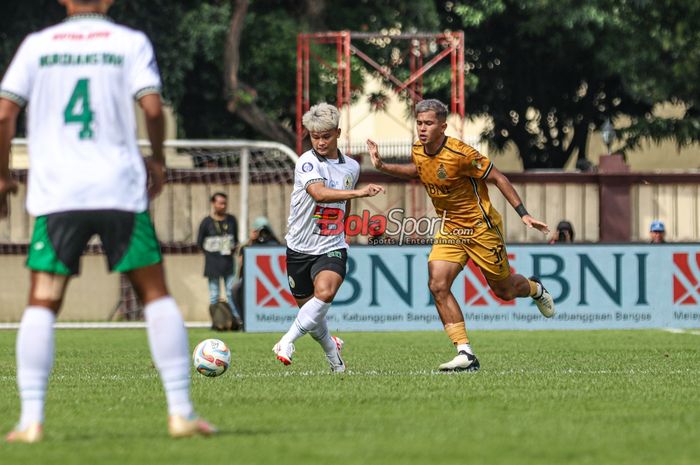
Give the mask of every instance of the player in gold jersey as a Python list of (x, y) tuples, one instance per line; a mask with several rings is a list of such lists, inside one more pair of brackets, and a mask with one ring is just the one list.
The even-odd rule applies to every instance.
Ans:
[(446, 332), (457, 349), (457, 357), (439, 367), (443, 371), (477, 371), (480, 365), (470, 346), (463, 315), (459, 305), (451, 291), (452, 284), (469, 259), (480, 268), (494, 294), (504, 300), (512, 300), (517, 297), (530, 297), (534, 299), (539, 310), (546, 317), (554, 316), (554, 300), (537, 278), (529, 278), (511, 273), (502, 232), (502, 219), (490, 202), (486, 182), (495, 184), (522, 219), (523, 223), (546, 234), (549, 230), (547, 225), (528, 214), (519, 196), (509, 181), (486, 156), (459, 140), (445, 135), (448, 108), (441, 101), (432, 99), (419, 102), (416, 106), (416, 124), (419, 141), (412, 147), (412, 162), (405, 164), (387, 164), (382, 161), (375, 142), (367, 140), (368, 148), (374, 167), (382, 172), (406, 179), (420, 179), (432, 201), (437, 214), (445, 219), (440, 230), (435, 236), (428, 260), (429, 287)]

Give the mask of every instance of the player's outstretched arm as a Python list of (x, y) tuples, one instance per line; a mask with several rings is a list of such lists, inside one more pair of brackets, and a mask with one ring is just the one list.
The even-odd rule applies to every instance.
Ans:
[(6, 99), (0, 98), (0, 218), (6, 217), (9, 212), (8, 195), (17, 192), (17, 183), (11, 178), (9, 166), (11, 143), (16, 131), (16, 120), (21, 108), (15, 103)]
[(383, 162), (380, 157), (377, 144), (369, 138), (367, 142), (368, 151), (370, 155), (373, 166), (380, 171), (387, 174), (405, 179), (412, 179), (419, 178), (415, 164), (412, 162), (405, 164), (388, 164)]
[(148, 190), (149, 198), (153, 199), (161, 193), (165, 179), (165, 160), (163, 150), (163, 145), (165, 134), (165, 122), (160, 95), (155, 93), (145, 95), (139, 99), (139, 103), (144, 112), (147, 132), (151, 146), (152, 156), (147, 161), (147, 167), (150, 177), (150, 182)]
[(486, 179), (489, 182), (495, 184), (507, 200), (520, 216), (524, 224), (531, 228), (537, 229), (545, 234), (550, 233), (547, 224), (534, 218), (527, 212), (519, 195), (506, 176), (493, 166)]
[(376, 196), (377, 194), (385, 192), (384, 188), (382, 186), (374, 184), (369, 184), (360, 189), (347, 190), (343, 190), (328, 188), (321, 182), (317, 182), (308, 185), (306, 190), (313, 199), (318, 203), (330, 203), (350, 200), (355, 198), (370, 197)]

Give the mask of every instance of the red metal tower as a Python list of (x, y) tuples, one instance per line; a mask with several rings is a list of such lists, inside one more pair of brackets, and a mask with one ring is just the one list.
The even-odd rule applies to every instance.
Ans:
[[(413, 104), (422, 99), (423, 93), (423, 75), (444, 58), (450, 55), (451, 67), (451, 90), (450, 111), (463, 119), (465, 112), (464, 81), (464, 31), (441, 33), (390, 34), (340, 31), (341, 32), (300, 33), (297, 37), (297, 86), (296, 115), (297, 153), (301, 154), (303, 137), (302, 116), (310, 107), (309, 75), (311, 58), (317, 59), (322, 65), (332, 69), (330, 65), (311, 53), (310, 43), (336, 45), (336, 63), (337, 87), (336, 106), (340, 109), (347, 105), (348, 115), (351, 102), (351, 55), (355, 55), (370, 65), (391, 85), (396, 93), (407, 92)], [(390, 70), (378, 63), (351, 43), (354, 39), (366, 41), (386, 40), (393, 41), (409, 41), (408, 49), (410, 73), (408, 79), (401, 81)], [(430, 51), (429, 42), (443, 48), (436, 53)], [(349, 147), (350, 135), (350, 125), (345, 134)], [(430, 56), (429, 61), (424, 64), (424, 60)]]

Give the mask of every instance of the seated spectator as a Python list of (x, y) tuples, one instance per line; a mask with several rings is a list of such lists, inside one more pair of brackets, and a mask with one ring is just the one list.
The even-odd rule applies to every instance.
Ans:
[(253, 246), (264, 246), (279, 245), (280, 243), (272, 231), (269, 220), (265, 217), (261, 216), (254, 220), (248, 241), (240, 248), (239, 253), (240, 257), (239, 262), (240, 265), (238, 275), (238, 280), (233, 286), (232, 295), (233, 293), (233, 300), (238, 310), (245, 326), (244, 289), (244, 255), (243, 251), (246, 247)]
[(574, 236), (575, 236), (572, 224), (569, 221), (563, 220), (558, 223), (557, 227), (549, 241), (550, 244), (563, 243), (574, 243)]
[(665, 227), (664, 223), (658, 220), (654, 220), (651, 224), (650, 229), (650, 239), (651, 237), (650, 243), (665, 243)]

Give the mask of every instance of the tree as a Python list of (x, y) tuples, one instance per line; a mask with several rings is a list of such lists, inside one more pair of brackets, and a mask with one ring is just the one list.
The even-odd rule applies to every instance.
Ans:
[(700, 113), (697, 108), (700, 90), (700, 3), (687, 0), (634, 0), (620, 3), (612, 11), (620, 25), (619, 34), (626, 39), (612, 42), (607, 49), (605, 58), (624, 79), (626, 87), (638, 98), (652, 102), (670, 102), (685, 110), (681, 117), (664, 117), (650, 113), (631, 115), (632, 124), (621, 132), (626, 139), (625, 148), (633, 148), (639, 145), (643, 138), (649, 138), (657, 142), (664, 140), (675, 140), (679, 148), (700, 141)]
[[(308, 0), (301, 3), (293, 1), (259, 1), (250, 5), (247, 0), (235, 0), (227, 36), (225, 55), (225, 80), (227, 108), (264, 136), (294, 147), (295, 135), (291, 129), (295, 111), (296, 35), (301, 32), (331, 30), (365, 30), (370, 28), (393, 27), (397, 28), (431, 26), (438, 25), (437, 11), (428, 2), (419, 7), (395, 0), (386, 1), (378, 4), (367, 0), (333, 2), (333, 9), (327, 9), (326, 1)], [(334, 101), (333, 70), (313, 63), (312, 74), (316, 76), (327, 75), (327, 79), (317, 79), (313, 84), (312, 93), (318, 100)], [(353, 79), (355, 95), (362, 89), (363, 76), (357, 63), (353, 67)], [(313, 51), (332, 64), (334, 52), (319, 49)], [(261, 82), (259, 75), (263, 70), (266, 78)], [(267, 47), (258, 47), (263, 42)], [(247, 83), (256, 82), (255, 86)]]
[(602, 123), (606, 118), (625, 113), (649, 112), (650, 107), (627, 93), (619, 78), (599, 63), (597, 53), (607, 38), (606, 14), (594, 1), (583, 4), (571, 0), (533, 1), (502, 0), (482, 6), (465, 7), (458, 3), (446, 16), (466, 28), (467, 59), (472, 76), (467, 105), (472, 116), (490, 116), (492, 124), (483, 135), (495, 149), (501, 150), (511, 143), (517, 147), (525, 168), (562, 168), (573, 154), (585, 159), (589, 131)]
[[(583, 3), (570, 0), (483, 0), (476, 2), (456, 2), (452, 8), (443, 11), (443, 25), (464, 27), (467, 38), (467, 58), (471, 72), (468, 107), (472, 115), (492, 117), (493, 124), (483, 136), (498, 150), (511, 143), (516, 146), (526, 168), (561, 168), (573, 154), (581, 159), (586, 157), (588, 133), (608, 119), (624, 115), (632, 118), (633, 125), (621, 132), (627, 136), (626, 148), (634, 147), (642, 137), (651, 136), (656, 139), (674, 137), (686, 143), (700, 139), (693, 101), (698, 91), (698, 79), (685, 79), (680, 75), (689, 71), (697, 78), (698, 60), (698, 5), (690, 0), (666, 0), (659, 2), (640, 0), (591, 0)], [(686, 117), (675, 121), (652, 115), (655, 104), (668, 101), (687, 105)], [(678, 54), (669, 53), (676, 46)]]
[[(153, 41), (163, 78), (165, 99), (172, 104), (178, 115), (180, 136), (192, 138), (238, 137), (273, 139), (292, 145), (294, 140), (296, 39), (297, 33), (325, 30), (383, 31), (437, 31), (464, 29), (467, 48), (467, 108), (470, 116), (487, 116), (494, 123), (483, 136), (498, 150), (511, 143), (517, 147), (526, 168), (562, 167), (571, 157), (585, 158), (589, 133), (609, 118), (630, 117), (631, 125), (618, 131), (629, 149), (648, 136), (655, 140), (673, 138), (681, 145), (700, 141), (700, 117), (696, 103), (700, 90), (700, 3), (693, 0), (465, 0), (422, 2), (359, 0), (254, 0), (154, 0), (147, 2), (115, 2), (110, 14), (119, 22), (145, 31)], [(65, 11), (53, 0), (27, 0), (5, 4), (0, 19), (0, 66), (6, 67), (25, 34), (60, 21)], [(312, 64), (312, 94), (315, 100), (335, 101), (334, 51), (319, 47), (313, 51), (331, 65)], [(424, 77), (425, 96), (447, 99), (449, 90), (449, 70), (437, 67)], [(393, 43), (384, 48), (362, 47), (378, 62), (389, 67), (401, 62)], [(353, 99), (361, 95), (366, 70), (360, 60), (352, 59)], [(655, 105), (668, 101), (685, 110), (677, 118), (662, 118), (653, 113)], [(401, 79), (408, 71), (394, 70)]]

